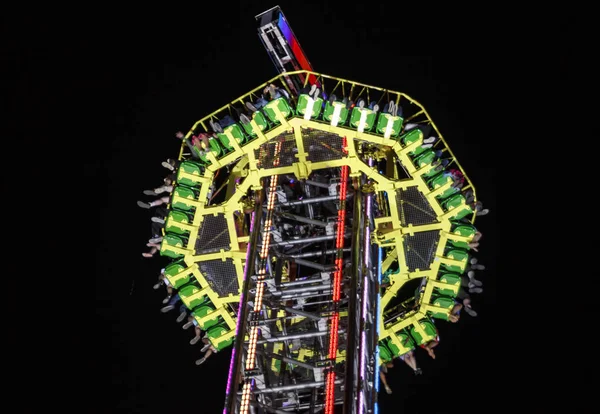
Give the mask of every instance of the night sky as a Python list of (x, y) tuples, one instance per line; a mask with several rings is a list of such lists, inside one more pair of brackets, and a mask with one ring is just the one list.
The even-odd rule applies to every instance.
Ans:
[[(82, 412), (123, 413), (221, 413), (230, 351), (215, 355), (200, 367), (193, 363), (200, 355), (201, 344), (189, 345), (193, 329), (185, 331), (175, 322), (178, 312), (159, 313), (166, 290), (152, 288), (167, 258), (143, 259), (141, 255), (150, 236), (150, 211), (137, 208), (136, 200), (149, 200), (141, 191), (159, 186), (166, 171), (159, 163), (178, 154), (179, 142), (173, 135), (179, 130), (187, 132), (195, 121), (278, 74), (257, 36), (254, 16), (279, 3), (315, 71), (406, 93), (424, 105), (475, 186), (480, 200), (492, 212), (476, 221), (483, 236), (477, 257), (488, 269), (477, 272), (485, 292), (473, 295), (473, 308), (480, 314), (476, 319), (464, 314), (457, 325), (438, 321), (441, 338), (434, 361), (418, 348), (415, 355), (424, 375), (417, 377), (399, 360), (387, 375), (394, 394), (380, 393), (381, 413), (479, 413), (492, 411), (498, 396), (514, 393), (510, 382), (497, 382), (506, 360), (501, 359), (500, 299), (496, 281), (506, 276), (497, 272), (497, 159), (502, 156), (499, 134), (490, 128), (498, 119), (496, 96), (508, 92), (505, 82), (494, 82), (494, 72), (507, 65), (499, 53), (477, 58), (458, 47), (439, 56), (403, 56), (407, 53), (429, 51), (423, 44), (412, 43), (413, 31), (428, 32), (427, 19), (414, 16), (397, 17), (400, 9), (385, 8), (382, 3), (365, 2), (362, 6), (322, 5), (307, 7), (299, 3), (252, 2), (241, 7), (234, 3), (213, 6), (195, 13), (184, 9), (161, 16), (161, 9), (153, 9), (150, 18), (141, 11), (100, 13), (91, 31), (82, 17), (60, 28), (57, 41), (23, 55), (16, 68), (28, 68), (42, 77), (37, 82), (24, 75), (17, 78), (16, 87), (29, 91), (43, 89), (39, 107), (52, 106), (56, 96), (76, 106), (63, 119), (77, 118), (74, 124), (63, 123), (63, 130), (77, 133), (78, 158), (84, 163), (78, 175), (85, 180), (86, 217), (94, 219), (93, 231), (87, 235), (81, 277), (91, 282), (95, 298), (80, 315), (88, 324), (70, 332), (69, 342), (76, 348), (65, 371), (73, 374), (72, 402), (85, 401)], [(53, 22), (35, 23), (41, 36)], [(36, 118), (54, 122), (42, 109)], [(40, 59), (47, 63), (43, 71), (34, 61)], [(22, 96), (16, 105), (29, 105)]]

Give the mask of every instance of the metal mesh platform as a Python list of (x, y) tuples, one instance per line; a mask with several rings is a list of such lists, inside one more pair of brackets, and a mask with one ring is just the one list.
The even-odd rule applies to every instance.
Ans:
[(405, 190), (400, 189), (396, 195), (398, 210), (402, 225), (407, 226), (408, 224), (417, 225), (422, 225), (436, 223), (438, 222), (434, 211), (424, 195), (419, 190), (417, 186), (409, 187)]
[(430, 266), (433, 261), (440, 235), (438, 230), (415, 233), (413, 236), (404, 236), (404, 248), (408, 271), (415, 271), (416, 269), (425, 270), (430, 269)]
[(227, 222), (223, 214), (216, 215), (218, 216), (210, 215), (205, 216), (199, 230), (198, 238), (196, 244), (196, 254), (198, 255), (216, 252), (220, 251), (221, 249), (230, 250), (230, 239), (228, 231)]
[(307, 160), (313, 162), (319, 162), (344, 158), (344, 154), (342, 150), (343, 146), (343, 138), (336, 134), (310, 129), (303, 129), (302, 133), (304, 149), (307, 154)]
[(218, 260), (212, 260), (205, 262), (201, 262), (199, 265), (200, 271), (204, 276), (214, 291), (218, 293), (220, 297), (226, 296), (229, 294), (238, 294), (239, 288), (235, 265), (231, 259), (226, 259), (226, 261)]
[[(297, 154), (297, 149), (294, 132), (290, 133), (285, 133), (280, 135), (266, 143), (262, 144), (259, 148), (254, 150), (254, 154), (257, 161), (257, 166), (265, 169), (277, 167), (284, 167), (289, 166), (298, 161), (294, 154)], [(276, 150), (279, 146), (279, 161), (275, 156)]]

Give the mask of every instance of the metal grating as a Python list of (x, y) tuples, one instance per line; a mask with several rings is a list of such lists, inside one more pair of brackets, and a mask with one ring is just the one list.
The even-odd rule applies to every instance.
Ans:
[(440, 236), (440, 232), (436, 230), (430, 231), (416, 233), (412, 236), (404, 236), (404, 249), (408, 270), (410, 272), (417, 270), (415, 269), (426, 270), (430, 269), (430, 266), (433, 261), (435, 253)]
[(302, 130), (304, 150), (307, 154), (307, 161), (316, 162), (340, 159), (344, 157), (345, 155), (342, 150), (343, 138), (337, 134), (329, 133), (318, 130), (308, 128)]
[(230, 238), (226, 219), (222, 213), (216, 216), (212, 215), (205, 216), (199, 230), (198, 237), (196, 244), (196, 255), (211, 253), (220, 251), (221, 249), (230, 250)]
[(400, 189), (396, 195), (398, 210), (402, 226), (407, 226), (408, 224), (417, 225), (422, 225), (436, 223), (438, 222), (435, 212), (424, 195), (419, 190), (417, 186), (409, 187), (405, 190)]
[(229, 258), (224, 261), (220, 260), (212, 260), (204, 262), (200, 262), (199, 266), (200, 270), (210, 285), (213, 290), (219, 294), (219, 297), (224, 297), (231, 293), (237, 295), (239, 292), (239, 288), (237, 274), (235, 265), (232, 259)]
[[(294, 132), (290, 133), (283, 133), (263, 144), (257, 149), (254, 150), (254, 154), (257, 161), (257, 167), (266, 169), (270, 168), (291, 166), (298, 159), (294, 156), (298, 153)], [(276, 150), (279, 145), (279, 158), (278, 163), (275, 156)]]

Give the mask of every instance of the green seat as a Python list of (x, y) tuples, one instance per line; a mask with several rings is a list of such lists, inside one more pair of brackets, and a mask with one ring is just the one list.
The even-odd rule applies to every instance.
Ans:
[(388, 346), (392, 353), (393, 353), (394, 357), (398, 357), (403, 355), (409, 352), (415, 348), (415, 342), (405, 330), (401, 330), (395, 334), (401, 344), (399, 348), (391, 339), (388, 339)]
[[(432, 299), (432, 305), (449, 310), (450, 310), (454, 307), (455, 303), (454, 299), (450, 297), (443, 296), (439, 296)], [(448, 320), (448, 312), (433, 311), (429, 311), (429, 315), (437, 319)]]
[(387, 341), (385, 339), (384, 341), (380, 341), (378, 345), (379, 351), (379, 357), (382, 363), (386, 363), (392, 361), (394, 357), (392, 353), (387, 347), (386, 345)]
[[(314, 100), (306, 94), (301, 94), (298, 98), (297, 109), (297, 114), (302, 115), (306, 120), (308, 115), (308, 117), (314, 119), (318, 118), (322, 109), (323, 99), (319, 97), (315, 100)], [(307, 114), (307, 110), (310, 112)]]
[(460, 261), (465, 263), (465, 265), (461, 266), (455, 265), (446, 265), (446, 269), (451, 272), (462, 273), (466, 266), (466, 261), (468, 260), (468, 253), (464, 250), (459, 249), (455, 249), (451, 247), (445, 255), (448, 258)]
[(231, 345), (235, 339), (235, 335), (228, 339), (224, 340), (218, 339), (231, 331), (228, 327), (221, 325), (216, 325), (207, 330), (207, 335), (209, 340), (213, 346), (219, 351)]
[(286, 99), (282, 97), (276, 99), (271, 101), (263, 107), (263, 110), (269, 119), (273, 124), (277, 125), (281, 122), (277, 118), (274, 109), (276, 106), (280, 110), (285, 119), (292, 115), (292, 110), (289, 105)]
[(421, 130), (417, 128), (414, 128), (397, 138), (404, 146), (407, 146), (417, 141), (421, 138), (423, 138), (423, 134)]
[[(451, 232), (455, 234), (463, 236), (472, 238), (477, 232), (476, 228), (472, 225), (464, 223), (455, 223), (452, 228)], [(463, 241), (455, 241), (449, 239), (448, 241), (453, 247), (466, 250), (469, 249), (468, 243)]]
[(171, 210), (166, 221), (165, 230), (166, 232), (178, 234), (183, 235), (189, 232), (180, 228), (176, 226), (172, 225), (172, 223), (179, 223), (190, 224), (191, 218), (184, 212), (176, 210)]
[(431, 169), (427, 172), (422, 175), (422, 176), (426, 181), (434, 177), (442, 171), (444, 170), (444, 167), (440, 164), (435, 167)]
[[(210, 149), (216, 158), (220, 157), (224, 152), (223, 148), (219, 143), (218, 139), (211, 136), (208, 138), (209, 144)], [(198, 157), (206, 164), (210, 164), (211, 162), (207, 155), (208, 154), (204, 151), (197, 150)]]
[(413, 160), (414, 163), (417, 168), (423, 167), (425, 165), (431, 164), (435, 159), (436, 157), (435, 152), (431, 149), (427, 149), (423, 152)]
[[(461, 276), (456, 273), (442, 273), (439, 278), (439, 281), (449, 285), (450, 286), (460, 286), (461, 282)], [(446, 288), (436, 287), (437, 293), (440, 295), (451, 297), (455, 297), (456, 293), (450, 288)]]
[(364, 108), (354, 107), (351, 114), (350, 121), (350, 125), (358, 130), (358, 132), (371, 131), (375, 125), (375, 121), (377, 117), (377, 113), (372, 110), (368, 108)]
[(192, 187), (199, 187), (200, 183), (189, 179), (182, 176), (182, 172), (200, 177), (202, 176), (203, 167), (200, 163), (191, 161), (183, 161), (180, 165), (177, 174), (177, 183), (185, 186)]
[[(460, 193), (452, 196), (442, 202), (442, 207), (447, 211), (449, 211), (460, 206), (466, 202), (465, 197)], [(467, 208), (451, 216), (450, 219), (455, 220), (459, 220), (469, 215), (473, 212), (470, 206), (467, 206)]]
[(187, 308), (192, 310), (199, 306), (206, 304), (206, 295), (201, 293), (202, 289), (195, 280), (194, 282), (180, 289), (178, 293), (181, 300), (186, 306)]
[[(347, 105), (342, 102), (337, 101), (332, 104), (327, 100), (324, 112), (323, 117), (325, 121), (331, 122), (332, 125), (336, 126), (340, 126), (344, 125), (347, 120), (349, 112), (346, 106)], [(337, 123), (332, 122), (334, 117), (335, 112), (339, 114)]]
[(424, 338), (416, 329), (412, 324), (410, 328), (410, 332), (411, 336), (415, 339), (415, 343), (419, 346), (425, 344), (430, 341), (436, 339), (437, 335), (437, 331), (434, 325), (430, 320), (426, 319), (422, 319), (418, 322), (420, 326), (425, 332)]
[(207, 330), (212, 327), (218, 324), (222, 319), (218, 315), (211, 319), (202, 321), (202, 318), (209, 314), (215, 310), (214, 306), (209, 301), (208, 303), (204, 302), (206, 303), (196, 307), (191, 314), (193, 318), (197, 321), (199, 327), (203, 330)]
[[(162, 245), (171, 246), (181, 248), (185, 248), (186, 242), (183, 238), (178, 235), (168, 233), (163, 237)], [(182, 254), (176, 253), (168, 249), (163, 251), (161, 247), (161, 255), (177, 259), (182, 257)]]
[(189, 283), (192, 279), (192, 272), (184, 277), (180, 278), (174, 277), (186, 269), (182, 261), (178, 261), (169, 264), (165, 268), (165, 276), (169, 281), (171, 285), (174, 289), (178, 289), (183, 286)]
[(403, 122), (403, 118), (398, 116), (393, 116), (387, 113), (380, 113), (377, 123), (376, 130), (379, 134), (383, 134), (385, 138), (394, 138), (398, 136), (402, 128)]
[(191, 204), (187, 204), (183, 201), (176, 200), (175, 196), (181, 197), (185, 199), (188, 199), (196, 201), (197, 200), (197, 196), (193, 189), (185, 186), (176, 186), (173, 193), (174, 195), (172, 206), (173, 208), (178, 209), (184, 211), (190, 211), (195, 207)]
[[(268, 122), (262, 112), (257, 111), (253, 113), (253, 120), (255, 121), (261, 132), (263, 132), (268, 129), (269, 125)], [(249, 137), (253, 138), (257, 136), (253, 129), (251, 124), (249, 123), (247, 124), (242, 124), (244, 130), (248, 135)]]
[[(448, 181), (452, 182), (452, 178), (446, 175), (442, 172), (430, 179), (427, 183), (430, 188), (434, 190), (445, 185)], [(460, 191), (460, 190), (454, 187), (449, 187), (449, 188), (442, 193), (443, 194), (438, 195), (438, 199), (444, 199)]]
[(224, 147), (229, 150), (234, 150), (233, 146), (230, 142), (230, 140), (227, 134), (230, 133), (231, 135), (236, 141), (240, 146), (245, 142), (245, 136), (242, 128), (237, 124), (232, 124), (224, 129), (224, 133), (216, 133), (219, 140)]

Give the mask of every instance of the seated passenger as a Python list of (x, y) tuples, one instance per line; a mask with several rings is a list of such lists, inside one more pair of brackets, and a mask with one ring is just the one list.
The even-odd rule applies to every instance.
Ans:
[(167, 204), (170, 200), (170, 196), (168, 195), (167, 195), (150, 202), (150, 203), (145, 202), (141, 201), (137, 201), (137, 205), (142, 208), (146, 209), (150, 209), (151, 207), (155, 207), (163, 204)]
[(170, 171), (174, 172), (179, 168), (180, 162), (179, 160), (169, 158), (165, 161), (164, 161), (160, 164), (165, 168), (169, 169)]
[(288, 92), (283, 88), (276, 87), (274, 84), (270, 84), (263, 90), (263, 94), (269, 94), (270, 100), (274, 100), (283, 97), (289, 102), (289, 97), (290, 99)]
[[(371, 101), (368, 107), (369, 110), (370, 108), (373, 112), (377, 112), (379, 111), (379, 107), (377, 103), (375, 101)], [(361, 98), (357, 101), (356, 107), (357, 105), (360, 109), (364, 109), (365, 105), (365, 100)]]
[(210, 120), (209, 123), (214, 132), (221, 133), (223, 133), (223, 128), (225, 128), (236, 123), (236, 121), (229, 115), (225, 115), (223, 118), (218, 121), (216, 121)]
[(192, 142), (192, 138), (185, 138), (185, 135), (180, 131), (178, 131), (175, 136), (179, 139), (184, 141), (190, 150), (192, 158), (199, 159), (199, 157), (194, 148), (194, 144)]
[(387, 113), (393, 116), (397, 116), (402, 117), (403, 115), (403, 111), (401, 106), (396, 105), (394, 101), (390, 101), (389, 103), (385, 105), (383, 109), (383, 113)]
[(158, 251), (160, 247), (161, 246), (155, 243), (147, 243), (147, 246), (152, 248), (151, 249), (149, 252), (146, 252), (142, 253), (142, 256), (146, 258), (150, 258), (154, 256)]
[(301, 89), (300, 89), (299, 93), (301, 94), (305, 94), (312, 98), (314, 101), (318, 98), (320, 91), (319, 87), (318, 89), (315, 83), (309, 87), (305, 87)]
[[(174, 294), (176, 295), (168, 298), (169, 299), (167, 305), (160, 309), (162, 313), (166, 313), (174, 309), (176, 304), (181, 301), (179, 294)], [(188, 313), (188, 308), (183, 302), (179, 307), (179, 314), (176, 320), (178, 323), (184, 320)]]
[(264, 95), (262, 95), (253, 102), (246, 102), (246, 106), (250, 111), (254, 113), (268, 104), (268, 102), (264, 97)]
[(149, 243), (159, 243), (163, 240), (162, 234), (162, 230), (164, 227), (165, 222), (165, 218), (168, 214), (168, 210), (164, 207), (160, 207), (156, 209), (156, 215), (151, 218), (151, 229), (152, 237), (149, 241)]
[(155, 195), (160, 194), (166, 192), (170, 193), (173, 189), (173, 182), (175, 178), (175, 174), (170, 174), (170, 175), (166, 177), (163, 179), (164, 185), (161, 186), (150, 190), (145, 190), (144, 189), (143, 194), (148, 195)]
[(413, 371), (415, 375), (419, 375), (422, 374), (422, 370), (417, 366), (416, 358), (414, 354), (414, 349), (398, 357), (399, 358), (405, 362)]
[(392, 368), (393, 367), (393, 363), (391, 361), (386, 363), (382, 363), (380, 366), (379, 373), (380, 379), (384, 386), (387, 393), (388, 394), (392, 394), (392, 390), (389, 386), (386, 379), (386, 375), (388, 371), (388, 368)]
[(489, 213), (489, 209), (484, 209), (481, 201), (474, 202), (474, 195), (472, 189), (467, 189), (469, 190), (465, 191), (463, 195), (465, 196), (466, 202), (468, 204), (471, 206), (472, 210), (476, 212), (476, 216), (481, 216), (486, 215)]

